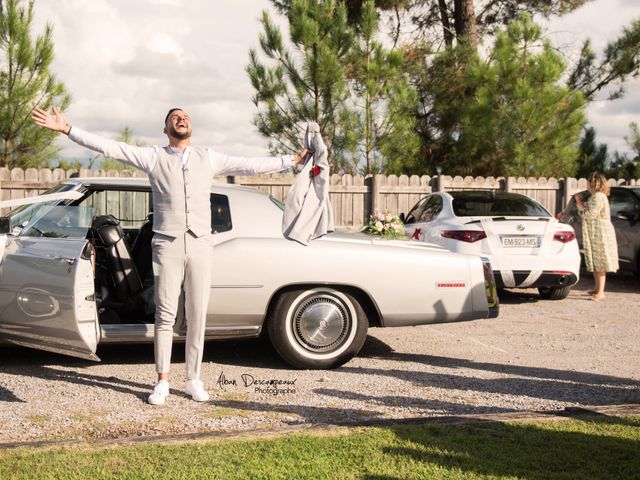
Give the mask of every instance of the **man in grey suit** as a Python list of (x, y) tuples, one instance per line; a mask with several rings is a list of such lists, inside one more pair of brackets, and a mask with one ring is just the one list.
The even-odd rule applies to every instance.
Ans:
[(172, 108), (165, 117), (164, 132), (170, 141), (168, 146), (139, 147), (106, 139), (69, 125), (54, 106), (50, 113), (36, 107), (32, 112), (32, 120), (38, 125), (63, 133), (76, 143), (139, 168), (148, 174), (153, 194), (154, 234), (152, 245), (155, 286), (154, 298), (156, 305), (154, 338), (156, 369), (158, 380), (148, 398), (150, 404), (159, 405), (164, 403), (169, 393), (169, 374), (173, 332), (180, 294), (184, 289), (187, 332), (185, 351), (187, 381), (185, 390), (195, 401), (207, 401), (209, 396), (200, 378), (207, 310), (209, 301), (212, 257), (210, 197), (210, 184), (214, 175), (251, 175), (281, 171), (304, 161), (307, 151), (279, 157), (249, 158), (227, 156), (208, 148), (191, 146), (191, 120), (187, 112), (179, 108)]

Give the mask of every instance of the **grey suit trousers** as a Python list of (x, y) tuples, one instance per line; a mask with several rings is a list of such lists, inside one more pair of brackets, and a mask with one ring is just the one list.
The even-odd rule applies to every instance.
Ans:
[(213, 247), (210, 234), (198, 238), (189, 231), (175, 238), (155, 232), (152, 242), (152, 255), (155, 286), (154, 296), (156, 307), (154, 337), (156, 368), (157, 373), (168, 373), (170, 369), (173, 333), (181, 293), (184, 289), (184, 303), (187, 332), (185, 348), (186, 374), (188, 380), (199, 379), (200, 375), (203, 352), (207, 309), (210, 296)]

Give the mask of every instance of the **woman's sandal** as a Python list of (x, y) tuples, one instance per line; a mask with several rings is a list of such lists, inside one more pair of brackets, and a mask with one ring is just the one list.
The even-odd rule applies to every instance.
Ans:
[(600, 301), (605, 299), (605, 295), (604, 294), (598, 295), (595, 294), (591, 296), (591, 300), (594, 301)]

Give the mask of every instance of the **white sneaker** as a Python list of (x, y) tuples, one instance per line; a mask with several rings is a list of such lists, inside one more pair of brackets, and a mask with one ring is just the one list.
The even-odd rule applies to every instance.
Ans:
[(186, 393), (191, 396), (193, 400), (200, 402), (204, 402), (209, 400), (209, 396), (208, 392), (204, 389), (203, 382), (198, 379), (194, 380), (188, 380), (186, 384)]
[(164, 404), (166, 399), (169, 394), (169, 382), (165, 380), (159, 380), (155, 385), (152, 392), (149, 396), (147, 400), (149, 404), (156, 405), (160, 405)]

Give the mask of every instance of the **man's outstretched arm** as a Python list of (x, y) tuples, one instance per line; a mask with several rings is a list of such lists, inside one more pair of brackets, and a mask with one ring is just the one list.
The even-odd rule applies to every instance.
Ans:
[(309, 151), (305, 149), (293, 155), (285, 155), (277, 157), (237, 157), (225, 155), (209, 149), (209, 157), (211, 165), (215, 175), (256, 175), (266, 173), (273, 173), (283, 171), (289, 169), (295, 164), (303, 163)]
[(148, 173), (152, 171), (157, 162), (157, 151), (152, 147), (143, 147), (133, 146), (128, 144), (107, 139), (72, 126), (67, 123), (58, 109), (54, 106), (51, 113), (36, 107), (32, 112), (32, 119), (34, 123), (42, 127), (65, 134), (74, 142), (85, 147), (138, 168)]

